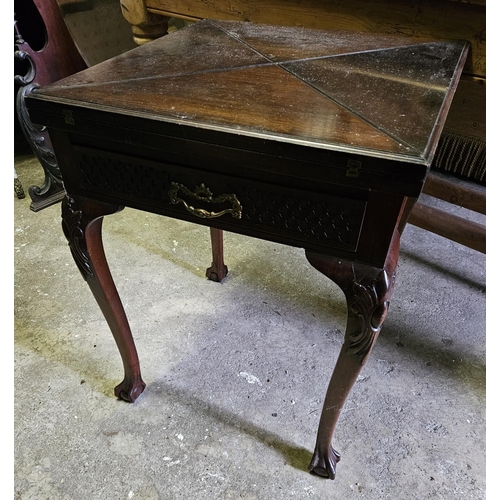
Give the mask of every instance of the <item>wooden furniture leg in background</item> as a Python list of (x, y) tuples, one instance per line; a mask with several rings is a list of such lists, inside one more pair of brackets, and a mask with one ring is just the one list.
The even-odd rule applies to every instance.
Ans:
[(141, 377), (140, 366), (137, 352), (127, 318), (108, 266), (102, 243), (102, 222), (104, 216), (120, 211), (122, 207), (69, 196), (65, 196), (62, 207), (63, 230), (68, 242), (74, 259), (83, 277), (88, 284), (112, 332), (122, 359), (125, 374), (124, 379), (115, 389), (115, 394), (118, 398), (130, 402), (134, 402), (146, 387)]
[(211, 243), (212, 251), (212, 263), (211, 267), (207, 268), (206, 273), (207, 278), (216, 282), (221, 282), (226, 276), (228, 272), (228, 267), (224, 264), (223, 249), (223, 231), (215, 228), (210, 228)]
[(49, 84), (87, 68), (86, 64), (75, 45), (65, 24), (56, 0), (34, 0), (35, 5), (44, 23), (47, 39), (43, 48), (38, 51), (32, 49), (23, 38), (14, 17), (15, 53), (15, 58), (26, 63), (28, 67), (27, 73), (23, 75), (15, 75), (15, 81), (19, 86), (16, 99), (16, 110), (20, 126), (33, 152), (37, 157), (44, 171), (45, 176), (42, 186), (30, 186), (28, 192), (32, 200), (30, 208), (36, 212), (61, 201), (64, 196), (64, 191), (60, 169), (54, 154), (50, 138), (44, 127), (32, 123), (24, 99), (35, 89)]
[(310, 264), (341, 287), (346, 297), (348, 312), (345, 340), (338, 358), (327, 390), (319, 425), (314, 453), (309, 468), (310, 472), (331, 479), (335, 478), (337, 463), (340, 459), (340, 455), (331, 445), (335, 427), (345, 402), (363, 366), (366, 362), (378, 336), (387, 313), (394, 285), (399, 247), (399, 232), (395, 231), (391, 249), (385, 266), (381, 269), (346, 260), (306, 251), (306, 256)]
[(165, 16), (149, 13), (144, 0), (121, 0), (120, 4), (124, 18), (132, 25), (133, 39), (137, 45), (142, 45), (148, 42), (165, 35), (168, 33), (168, 23), (170, 18)]
[[(444, 210), (429, 206), (420, 201), (415, 204), (409, 218), (409, 223), (485, 254), (486, 250), (486, 226), (449, 213)], [(486, 193), (484, 189), (476, 188), (449, 180), (431, 173), (427, 177), (422, 192), (446, 202), (485, 215), (486, 213)]]

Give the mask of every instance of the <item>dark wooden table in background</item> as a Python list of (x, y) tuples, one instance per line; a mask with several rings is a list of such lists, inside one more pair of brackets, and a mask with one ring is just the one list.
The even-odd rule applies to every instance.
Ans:
[(400, 237), (412, 207), (421, 192), (467, 53), (467, 43), (422, 41), (400, 37), (206, 20), (154, 41), (49, 86), (33, 91), (27, 99), (32, 122), (47, 125), (61, 171), (67, 195), (63, 203), (63, 228), (74, 258), (106, 318), (123, 359), (125, 378), (114, 390), (118, 398), (133, 402), (145, 388), (131, 331), (104, 255), (101, 235), (102, 219), (126, 206), (210, 226), (215, 258), (208, 277), (220, 281), (226, 273), (222, 255), (222, 229), (303, 248), (310, 263), (342, 288), (347, 299), (348, 317), (345, 339), (326, 395), (310, 471), (333, 480), (340, 455), (331, 447), (334, 428), (346, 399), (380, 332), (393, 292)]

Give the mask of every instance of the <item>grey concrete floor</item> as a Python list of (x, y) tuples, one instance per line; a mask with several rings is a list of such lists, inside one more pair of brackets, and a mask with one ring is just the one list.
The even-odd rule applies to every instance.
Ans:
[[(82, 500), (287, 499), (484, 499), (486, 490), (485, 373), (485, 256), (410, 225), (403, 236), (396, 289), (382, 333), (347, 402), (338, 425), (333, 445), (342, 455), (334, 482), (310, 475), (307, 470), (326, 387), (343, 339), (346, 314), (343, 296), (339, 289), (307, 264), (302, 250), (225, 233), (225, 255), (230, 274), (223, 284), (212, 283), (203, 276), (211, 258), (208, 229), (129, 209), (104, 219), (104, 242), (110, 266), (134, 332), (147, 390), (133, 405), (116, 400), (112, 391), (123, 375), (120, 357), (107, 326), (87, 286), (75, 266), (61, 229), (59, 204), (34, 214), (28, 198), (14, 200), (15, 265), (14, 360), (15, 392), (15, 452), (14, 495), (16, 499)], [(27, 154), (16, 159), (17, 173), (25, 188), (42, 182), (42, 170), (36, 159)]]

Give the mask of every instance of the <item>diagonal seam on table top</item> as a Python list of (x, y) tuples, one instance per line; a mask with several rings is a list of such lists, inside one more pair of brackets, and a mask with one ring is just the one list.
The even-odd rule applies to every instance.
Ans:
[[(236, 66), (189, 71), (184, 71), (163, 76), (159, 75), (129, 77), (126, 79), (117, 79), (104, 81), (92, 82), (74, 83), (69, 85), (65, 83), (71, 77), (60, 80), (49, 85), (50, 89), (73, 88), (83, 88), (112, 85), (127, 82), (138, 82), (169, 78), (176, 78), (188, 76), (235, 71), (263, 67), (268, 67), (275, 66), (279, 67), (310, 87), (315, 89), (315, 87), (307, 83), (288, 69), (283, 67), (283, 65), (292, 63), (309, 62), (326, 59), (339, 58), (347, 56), (369, 52), (385, 51), (390, 49), (375, 49), (370, 51), (357, 51), (340, 54), (286, 60), (278, 62), (272, 61), (264, 63), (245, 64)], [(329, 97), (332, 101), (334, 98)]]
[(398, 46), (364, 50), (359, 50), (337, 54), (332, 54), (305, 58), (291, 59), (283, 61), (274, 61), (266, 54), (235, 34), (214, 22), (210, 21), (213, 26), (219, 29), (235, 40), (243, 44), (266, 59), (271, 63), (275, 64), (292, 76), (302, 84), (307, 86), (319, 94), (323, 97), (337, 105), (375, 129), (381, 132), (393, 140), (407, 147), (416, 153), (420, 154), (419, 150), (412, 144), (405, 140), (399, 135), (392, 133), (391, 131), (370, 119), (362, 113), (358, 112), (347, 104), (336, 98), (305, 79), (286, 66), (297, 65), (304, 62), (310, 62), (322, 60), (351, 57), (360, 54), (383, 52), (399, 49), (403, 47), (407, 49), (421, 45), (422, 44), (405, 44)]
[[(329, 53), (317, 56), (288, 59), (279, 61), (273, 60), (268, 55), (241, 38), (238, 33), (231, 32), (210, 20), (210, 24), (223, 38), (228, 37), (240, 45), (262, 58), (264, 62), (259, 63), (243, 64), (213, 68), (205, 68), (193, 71), (180, 71), (176, 73), (130, 77), (112, 80), (75, 83), (71, 84), (71, 77), (63, 82), (50, 86), (54, 89), (62, 88), (71, 89), (95, 87), (103, 87), (119, 84), (173, 79), (199, 75), (241, 71), (257, 68), (270, 67), (278, 68), (293, 77), (300, 85), (304, 85), (325, 99), (349, 113), (379, 132), (419, 154), (421, 150), (396, 133), (383, 126), (378, 122), (371, 119), (357, 109), (355, 103), (347, 103), (321, 88), (296, 73), (295, 68), (302, 63), (313, 63), (324, 60), (336, 61), (342, 59), (350, 61), (350, 58), (369, 53), (386, 53), (399, 50), (411, 50), (415, 47), (422, 46), (422, 43), (402, 44), (376, 48), (342, 52), (333, 54)], [(387, 80), (391, 74), (382, 72), (379, 76), (381, 81)], [(410, 83), (418, 86), (418, 82), (406, 79), (404, 83)], [(334, 66), (324, 66), (329, 71), (338, 69)], [(378, 78), (374, 71), (369, 72), (371, 77)], [(231, 59), (225, 59), (226, 64)]]
[(166, 79), (182, 78), (199, 75), (240, 71), (264, 67), (275, 67), (279, 68), (288, 74), (301, 84), (309, 88), (314, 92), (366, 123), (371, 127), (379, 131), (396, 142), (403, 144), (412, 150), (416, 153), (419, 151), (399, 137), (382, 128), (378, 125), (338, 100), (324, 92), (310, 83), (303, 80), (283, 65), (291, 63), (310, 62), (323, 59), (329, 59), (343, 57), (359, 52), (353, 52), (334, 55), (330, 55), (289, 60), (278, 62), (271, 61), (259, 64), (247, 64), (223, 68), (206, 69), (197, 71), (187, 71), (171, 74), (166, 77), (157, 75), (149, 76), (141, 76), (124, 79), (117, 79), (113, 80), (66, 85), (67, 84), (59, 85), (55, 84), (51, 85), (51, 89), (57, 90), (62, 88), (71, 89), (101, 87), (116, 85), (122, 83), (127, 83), (152, 81)]
[[(138, 82), (152, 80), (165, 77), (172, 78), (187, 76), (247, 69), (269, 66), (278, 66), (287, 71), (289, 71), (281, 66), (286, 64), (325, 59), (329, 58), (349, 56), (361, 53), (389, 50), (394, 47), (384, 47), (376, 49), (350, 51), (337, 54), (329, 54), (313, 57), (289, 59), (281, 61), (273, 61), (269, 56), (211, 20), (204, 20), (218, 31), (235, 41), (239, 44), (244, 46), (267, 61), (264, 63), (240, 64), (240, 65), (190, 71), (183, 71), (176, 73), (169, 74), (168, 76), (162, 75), (150, 75), (131, 77), (127, 77), (127, 79), (116, 79), (104, 81), (92, 82), (72, 83), (69, 85), (65, 82), (71, 81), (72, 76), (51, 84), (50, 88), (57, 89), (62, 87), (71, 88), (83, 88), (95, 86), (100, 86), (111, 85), (124, 82)], [(115, 59), (124, 58), (129, 51), (114, 58)], [(111, 60), (107, 60), (99, 64), (105, 64)], [(131, 50), (141, 49), (141, 47), (137, 47)], [(93, 70), (91, 67), (84, 71)]]
[[(85, 83), (73, 85), (50, 86), (54, 91), (67, 89), (66, 90), (89, 88), (97, 88), (101, 89), (105, 87), (114, 86), (118, 84), (148, 82), (152, 82), (162, 80), (172, 80), (186, 78), (192, 76), (234, 72), (269, 67), (276, 68), (282, 71), (301, 85), (322, 98), (353, 116), (381, 134), (385, 136), (393, 141), (405, 146), (415, 154), (419, 154), (418, 150), (408, 144), (400, 138), (396, 137), (348, 107), (297, 76), (279, 64), (274, 62), (272, 63), (245, 65), (228, 68), (179, 73), (168, 75), (168, 77), (156, 76), (129, 78), (125, 80), (112, 80), (104, 82)], [(76, 95), (69, 100), (76, 102), (80, 100)], [(313, 60), (316, 58), (308, 58), (303, 61)], [(294, 62), (300, 61), (295, 58)]]
[[(422, 96), (417, 92), (444, 92), (451, 82), (450, 78), (443, 78), (440, 85), (430, 85), (427, 76), (421, 82), (411, 67), (405, 68), (403, 74), (397, 60), (386, 66), (386, 71), (360, 71), (360, 67), (355, 64), (368, 54), (383, 53), (387, 64), (387, 55), (397, 52), (413, 56), (418, 53), (417, 48), (427, 47), (427, 56), (431, 55), (435, 46), (438, 42), (434, 40), (423, 41), (416, 43), (412, 40), (404, 44), (404, 39), (397, 39), (397, 43), (385, 43), (383, 47), (369, 48), (365, 46), (362, 50), (350, 51), (343, 50), (339, 53), (281, 61), (272, 61), (277, 58), (271, 51), (280, 50), (280, 44), (276, 43), (263, 47), (269, 51), (268, 55), (248, 41), (249, 35), (243, 30), (232, 30), (230, 22), (228, 30), (217, 22), (209, 21), (213, 25), (224, 31), (229, 35), (270, 61), (277, 62), (278, 66), (301, 82), (346, 111), (397, 142), (408, 147), (418, 153), (423, 153), (427, 145), (422, 143), (421, 139), (408, 132), (408, 125), (401, 126), (401, 118), (406, 114), (393, 115), (394, 120), (392, 124), (382, 115), (378, 115), (368, 108), (361, 106), (351, 99), (350, 92), (341, 96), (331, 93), (330, 81), (321, 88), (312, 82), (315, 78), (309, 78), (304, 74), (300, 74), (295, 70), (303, 63), (311, 63), (322, 60), (336, 61), (342, 59), (351, 63), (352, 74), (359, 75), (369, 76), (376, 85), (364, 87), (361, 76), (356, 83), (362, 87), (364, 91), (373, 92), (382, 81), (382, 90), (386, 91), (404, 88), (404, 96), (417, 93), (417, 97)], [(334, 63), (321, 69), (341, 75), (341, 69)], [(424, 126), (435, 125), (423, 119)], [(257, 44), (262, 41), (257, 37)], [(379, 58), (384, 62), (384, 57)], [(315, 68), (311, 64), (310, 69)]]

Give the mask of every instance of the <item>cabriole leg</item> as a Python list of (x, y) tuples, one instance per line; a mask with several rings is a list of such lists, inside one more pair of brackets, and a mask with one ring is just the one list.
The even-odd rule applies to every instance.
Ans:
[(104, 216), (120, 211), (123, 207), (93, 201), (68, 195), (63, 201), (62, 208), (63, 230), (68, 242), (74, 259), (83, 277), (88, 284), (104, 315), (114, 337), (122, 359), (125, 374), (124, 379), (115, 389), (115, 395), (119, 398), (129, 402), (134, 402), (143, 391), (145, 386), (141, 376), (138, 356), (128, 321), (109, 269), (102, 244), (102, 221)]
[(331, 446), (335, 427), (345, 402), (363, 366), (368, 359), (386, 316), (394, 284), (397, 256), (399, 249), (399, 240), (394, 243), (394, 247), (386, 266), (382, 269), (314, 253), (305, 252), (311, 265), (338, 284), (342, 289), (346, 297), (348, 312), (345, 340), (338, 358), (328, 387), (320, 420), (315, 449), (309, 468), (312, 473), (331, 479), (335, 479), (336, 465), (341, 456)]

